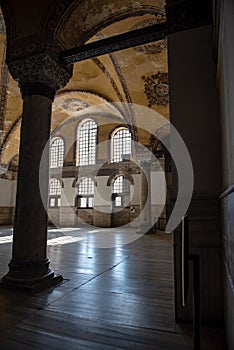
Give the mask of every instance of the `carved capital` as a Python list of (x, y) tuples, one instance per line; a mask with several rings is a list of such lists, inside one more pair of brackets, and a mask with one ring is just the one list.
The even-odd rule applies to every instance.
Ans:
[(18, 81), (21, 89), (22, 95), (38, 94), (45, 95), (52, 99), (57, 90), (58, 90), (65, 86), (68, 82), (72, 75), (72, 66), (67, 67), (48, 54), (42, 53), (34, 55), (8, 62), (8, 67), (14, 79)]

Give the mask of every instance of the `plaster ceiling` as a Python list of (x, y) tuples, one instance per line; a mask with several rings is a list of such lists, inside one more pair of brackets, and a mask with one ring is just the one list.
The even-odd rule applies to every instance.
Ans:
[[(120, 102), (135, 103), (147, 107), (151, 104), (150, 108), (156, 111), (169, 120), (169, 107), (167, 93), (161, 96), (156, 92), (155, 87), (159, 82), (165, 89), (168, 69), (166, 41), (159, 42), (150, 44), (117, 52), (81, 62), (75, 63), (73, 71), (73, 75), (67, 86), (58, 92), (53, 103), (52, 120), (52, 131), (66, 120), (75, 116), (77, 112), (83, 111), (90, 106), (106, 103), (106, 112), (114, 116), (118, 119), (134, 123), (135, 117), (128, 108), (120, 107), (117, 110), (114, 106), (114, 102)], [(22, 101), (17, 83), (9, 75), (6, 104), (3, 137), (3, 143), (1, 159), (2, 163), (7, 164), (18, 153), (20, 134), (20, 120), (22, 113)], [(150, 13), (126, 18), (115, 23), (108, 25), (97, 32), (88, 40), (89, 42), (159, 22), (165, 20), (164, 14), (163, 1), (159, 1), (161, 9), (158, 13)], [(0, 33), (0, 42), (2, 50), (0, 60), (1, 65), (3, 61), (5, 42), (5, 33)], [(158, 76), (158, 71), (162, 74)]]

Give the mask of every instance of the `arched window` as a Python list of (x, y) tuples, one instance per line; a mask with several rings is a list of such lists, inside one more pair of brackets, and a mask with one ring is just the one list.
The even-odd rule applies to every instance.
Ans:
[(130, 199), (129, 198), (130, 190), (130, 183), (128, 179), (124, 178), (123, 174), (122, 176), (118, 176), (114, 181), (113, 186), (113, 192), (112, 196), (115, 208), (116, 207), (124, 207), (125, 205), (126, 200)]
[(50, 181), (49, 188), (49, 206), (52, 207), (60, 207), (61, 205), (61, 182), (57, 179), (53, 179)]
[(53, 168), (61, 167), (63, 166), (64, 156), (64, 142), (62, 138), (56, 138), (53, 142), (52, 140), (50, 151), (50, 167)]
[(79, 208), (92, 208), (94, 205), (94, 183), (92, 179), (88, 177), (85, 177), (80, 180), (78, 184), (78, 193), (76, 202), (76, 206)]
[(123, 159), (128, 159), (129, 161), (131, 154), (131, 135), (130, 131), (126, 128), (121, 128), (112, 134), (112, 161), (115, 162), (119, 162), (125, 160)]
[(97, 132), (97, 124), (92, 120), (88, 120), (82, 124), (81, 127), (78, 127), (77, 134), (78, 145), (77, 150), (77, 165), (83, 166), (86, 165), (90, 165), (95, 164), (96, 160), (96, 154)]

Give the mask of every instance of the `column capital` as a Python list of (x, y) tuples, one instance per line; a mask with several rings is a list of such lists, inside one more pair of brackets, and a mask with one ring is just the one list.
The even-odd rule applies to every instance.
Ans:
[(66, 66), (61, 63), (54, 57), (46, 53), (41, 53), (33, 55), (23, 58), (21, 58), (8, 62), (8, 67), (12, 76), (19, 84), (23, 97), (32, 95), (37, 94), (46, 96), (53, 100), (56, 91), (60, 89), (65, 86), (68, 82), (72, 75), (72, 66)]

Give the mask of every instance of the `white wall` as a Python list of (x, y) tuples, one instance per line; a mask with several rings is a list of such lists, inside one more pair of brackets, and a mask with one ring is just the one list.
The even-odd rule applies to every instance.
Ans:
[(97, 186), (95, 186), (94, 205), (97, 206), (105, 206), (109, 207), (111, 206), (111, 202), (112, 186), (107, 186), (108, 176), (100, 176), (98, 177), (97, 178)]
[(134, 186), (130, 186), (130, 194), (132, 199), (131, 204), (132, 205), (140, 205), (140, 201), (141, 185), (141, 175), (139, 174), (136, 174), (132, 175), (134, 182)]
[(151, 175), (151, 204), (154, 205), (164, 205), (166, 201), (166, 189), (167, 191), (166, 185), (165, 176), (164, 172), (152, 172)]
[(73, 187), (72, 186), (74, 179), (74, 178), (63, 178), (64, 188), (62, 188), (61, 201), (61, 206), (71, 206), (73, 207), (75, 203), (75, 188)]

